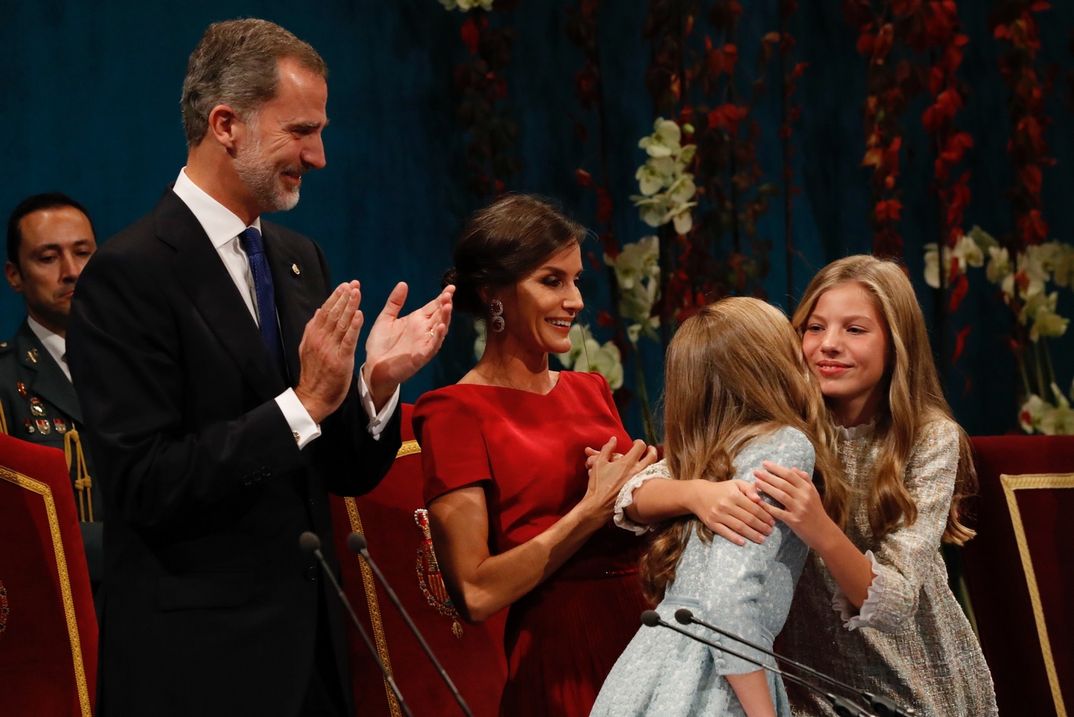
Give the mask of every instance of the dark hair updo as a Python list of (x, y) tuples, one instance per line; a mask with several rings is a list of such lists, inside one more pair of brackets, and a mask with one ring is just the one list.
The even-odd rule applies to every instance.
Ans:
[(454, 251), (454, 268), (445, 273), (444, 284), (455, 284), (454, 306), (459, 310), (482, 317), (486, 312), (480, 293), (481, 288), (498, 288), (513, 285), (541, 265), (542, 261), (570, 244), (579, 244), (586, 234), (584, 227), (565, 216), (546, 199), (524, 194), (508, 194), (501, 197), (472, 216)]

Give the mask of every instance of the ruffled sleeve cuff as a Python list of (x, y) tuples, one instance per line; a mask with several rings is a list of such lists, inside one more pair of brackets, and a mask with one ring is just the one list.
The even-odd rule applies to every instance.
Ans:
[(876, 623), (884, 605), (886, 593), (886, 582), (884, 573), (872, 550), (865, 553), (871, 564), (873, 578), (868, 589), (866, 598), (859, 609), (855, 608), (841, 591), (836, 591), (832, 598), (832, 607), (840, 616), (846, 629), (853, 630), (863, 627), (878, 627)]
[(633, 492), (647, 481), (656, 478), (666, 479), (670, 478), (666, 471), (665, 461), (659, 461), (631, 478), (624, 484), (619, 493), (613, 511), (613, 521), (616, 526), (640, 536), (652, 529), (649, 525), (638, 523), (630, 519), (625, 513), (625, 509), (634, 503)]

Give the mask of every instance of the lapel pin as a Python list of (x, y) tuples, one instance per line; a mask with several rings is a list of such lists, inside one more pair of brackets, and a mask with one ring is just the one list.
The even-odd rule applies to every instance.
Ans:
[(19, 381), (15, 383), (17, 392), (22, 398), (26, 398), (28, 394), (25, 383), (23, 381)]
[(64, 419), (56, 416), (53, 420), (53, 426), (57, 433), (64, 434), (67, 430), (67, 425)]
[(35, 433), (35, 430), (33, 422), (29, 417), (24, 420), (24, 426), (28, 434), (32, 434)]
[(36, 418), (36, 424), (37, 428), (41, 435), (49, 435), (51, 431), (51, 427), (47, 418)]
[(26, 358), (33, 364), (38, 364), (38, 350), (35, 348), (30, 348), (26, 354)]
[(45, 416), (46, 411), (41, 399), (35, 396), (31, 398), (29, 403), (31, 412), (34, 416)]
[(299, 267), (296, 263), (292, 263), (291, 268), (291, 270), (294, 276), (300, 276), (301, 272), (300, 268)]

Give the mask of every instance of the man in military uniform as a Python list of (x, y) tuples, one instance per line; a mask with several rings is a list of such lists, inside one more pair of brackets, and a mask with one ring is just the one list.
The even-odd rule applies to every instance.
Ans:
[(14, 209), (8, 221), (5, 274), (11, 288), (24, 297), (28, 314), (13, 339), (0, 344), (0, 429), (17, 438), (65, 450), (69, 462), (91, 579), (95, 591), (102, 577), (102, 513), (104, 506), (76, 432), (81, 426), (82, 414), (66, 362), (66, 331), (74, 288), (81, 271), (96, 248), (93, 226), (86, 211), (78, 202), (60, 193), (29, 196)]

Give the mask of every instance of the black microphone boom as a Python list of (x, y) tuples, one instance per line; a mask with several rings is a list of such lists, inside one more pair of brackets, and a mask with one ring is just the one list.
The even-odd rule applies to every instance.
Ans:
[(335, 589), (340, 600), (346, 609), (355, 627), (369, 651), (405, 715), (409, 717), (413, 717), (409, 707), (405, 702), (395, 680), (382, 661), (376, 648), (358, 619), (352, 605), (333, 574), (320, 549), (321, 542), (318, 536), (310, 531), (304, 531), (299, 538), (299, 545), (303, 551), (314, 555), (328, 579)]
[(698, 618), (687, 608), (680, 608), (675, 611), (674, 618), (682, 625), (695, 624), (699, 625), (786, 663), (849, 693), (856, 695), (866, 703), (880, 717), (913, 717), (913, 711), (900, 709), (892, 700), (861, 690), (799, 662), (766, 649), (733, 633), (727, 631)]
[(822, 696), (829, 701), (837, 715), (841, 717), (876, 717), (870, 713), (863, 710), (857, 705), (843, 697), (837, 696), (802, 678), (765, 664), (743, 654), (700, 637), (682, 628), (664, 621), (655, 610), (646, 610), (641, 615), (641, 622), (648, 627), (663, 626), (698, 642), (741, 659), (798, 684)]
[(473, 717), (471, 710), (437, 658), (391, 586), (367, 550), (367, 541), (363, 535), (353, 531), (347, 538), (346, 543), (348, 550), (361, 556), (373, 572), (391, 601), (396, 608), (452, 695), (462, 711), (468, 717)]

